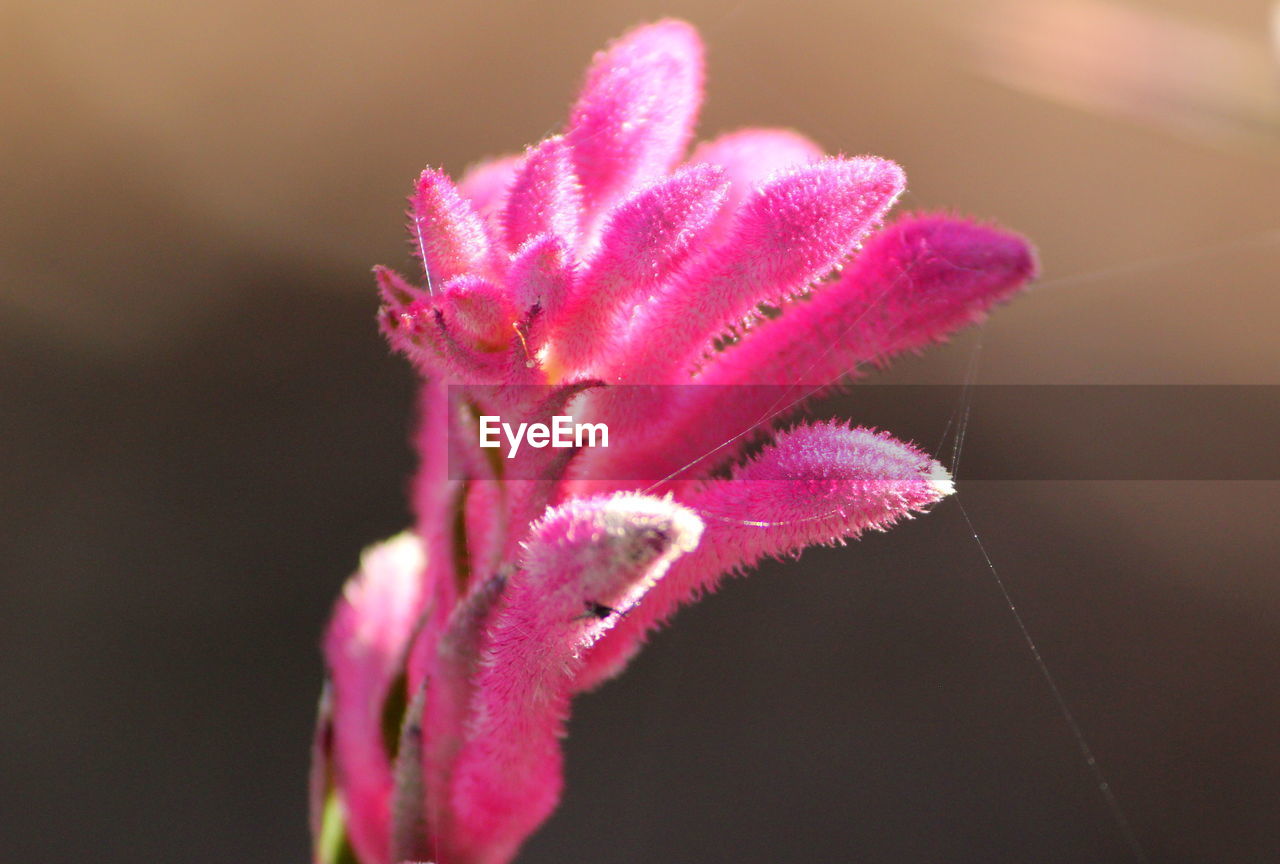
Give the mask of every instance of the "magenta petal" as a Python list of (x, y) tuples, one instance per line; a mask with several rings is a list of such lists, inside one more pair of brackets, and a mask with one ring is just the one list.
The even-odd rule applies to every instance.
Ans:
[(514, 333), (513, 326), (518, 314), (503, 288), (483, 278), (468, 275), (449, 280), (441, 289), (437, 304), (442, 314), (444, 323), (454, 336), (469, 348), (481, 352), (503, 351), (510, 346)]
[(482, 661), (481, 647), (487, 623), (505, 585), (504, 577), (495, 575), (481, 582), (454, 606), (440, 628), (436, 640), (420, 639), (415, 643), (410, 661), (410, 680), (426, 682), (429, 693), (423, 712), (424, 735), (421, 770), (424, 783), (419, 802), (432, 848), (423, 861), (434, 857), (452, 834), (453, 813), (449, 800), (454, 765), (463, 743), (468, 710)]
[(681, 388), (662, 432), (645, 435), (643, 451), (627, 455), (633, 466), (612, 468), (634, 474), (636, 464), (647, 464), (656, 478), (689, 465), (681, 480), (699, 477), (736, 457), (751, 436), (732, 437), (753, 428), (768, 428), (777, 413), (787, 414), (827, 388), (857, 374), (866, 363), (882, 363), (895, 354), (918, 349), (984, 317), (991, 307), (1019, 292), (1036, 273), (1035, 255), (1027, 240), (1011, 232), (946, 215), (928, 214), (905, 217), (870, 238), (836, 283), (824, 285), (803, 301), (785, 304), (781, 317), (760, 322), (737, 344), (708, 361), (696, 380), (705, 386)]
[(391, 767), (383, 736), (383, 711), (392, 683), (402, 672), (409, 639), (429, 594), (424, 583), (424, 554), (417, 538), (407, 532), (371, 548), (362, 555), (360, 571), (348, 582), (325, 636), (324, 651), (332, 686), (333, 767), (341, 802), (346, 810), (348, 831), (353, 846), (364, 864), (388, 864)]
[(1001, 229), (942, 214), (908, 215), (872, 237), (836, 283), (822, 287), (806, 302), (788, 305), (781, 317), (761, 324), (740, 343), (707, 365), (701, 380), (715, 384), (758, 383), (828, 385), (864, 364), (944, 338), (953, 331), (982, 319), (992, 306), (1010, 298), (1036, 276), (1037, 265), (1033, 249), (1024, 237)]
[(563, 734), (570, 685), (583, 651), (619, 620), (677, 557), (696, 546), (702, 525), (690, 511), (667, 500), (620, 494), (615, 497), (573, 501), (549, 513), (533, 530), (518, 568), (510, 575), (488, 631), (468, 739), (456, 765), (453, 795), (454, 833), (441, 839), (448, 859), (480, 864), (502, 864), (511, 858), (522, 839), (548, 816), (559, 798), (561, 783), (560, 738)]
[(780, 433), (772, 444), (726, 479), (714, 480), (684, 496), (684, 503), (702, 519), (706, 528), (697, 550), (677, 563), (636, 608), (593, 648), (575, 686), (584, 690), (617, 673), (642, 642), (647, 632), (665, 622), (680, 606), (713, 589), (724, 575), (742, 571), (766, 557), (793, 554), (810, 545), (846, 541), (869, 529), (881, 529), (940, 500), (952, 492), (952, 481), (938, 461), (884, 433), (822, 422)]
[[(535, 374), (521, 340), (518, 313), (507, 295), (507, 289), (479, 276), (466, 275), (453, 278), (438, 288), (435, 296), (410, 303), (384, 305), (379, 311), (379, 325), (393, 348), (406, 354), (425, 375), (452, 382), (533, 384)], [(378, 271), (383, 296), (396, 296), (400, 289), (390, 281), (390, 271)]]
[(531, 357), (544, 343), (550, 321), (556, 317), (575, 281), (575, 276), (569, 251), (562, 239), (554, 234), (542, 234), (531, 239), (513, 255), (507, 277), (513, 301), (521, 311), (522, 321), (528, 321), (528, 329), (524, 331), (525, 347)]
[(398, 314), (416, 303), (429, 301), (430, 297), (426, 290), (412, 284), (401, 275), (392, 269), (380, 265), (373, 268), (378, 293), (382, 306)]
[(581, 192), (574, 171), (572, 153), (562, 138), (553, 136), (528, 151), (523, 165), (514, 178), (506, 201), (504, 223), (508, 248), (517, 249), (533, 236), (552, 233), (570, 248), (576, 246), (581, 216)]
[(555, 358), (552, 364), (570, 371), (587, 372), (595, 356), (609, 347), (611, 334), (621, 329), (618, 319), (628, 306), (646, 299), (651, 291), (671, 277), (706, 240), (706, 233), (720, 209), (728, 187), (720, 167), (703, 165), (684, 169), (667, 180), (644, 189), (612, 212), (602, 232), (599, 252), (577, 284), (554, 325)]
[(668, 20), (635, 29), (595, 56), (578, 100), (571, 111), (567, 132), (589, 215), (597, 217), (636, 187), (658, 178), (680, 160), (687, 146), (702, 98), (703, 50), (698, 34), (689, 24), (680, 21)]
[(410, 202), (410, 243), (415, 253), (422, 260), (430, 285), (435, 287), (455, 276), (483, 271), (489, 254), (489, 240), (480, 218), (470, 204), (461, 195), (446, 175), (432, 168), (423, 171)]
[(850, 307), (867, 309), (859, 325), (876, 358), (913, 349), (941, 339), (956, 329), (982, 320), (993, 305), (1007, 300), (1037, 275), (1038, 266), (1031, 243), (1019, 235), (996, 227), (943, 214), (919, 214), (904, 218), (871, 239), (853, 267), (834, 289), (832, 303), (843, 295)]
[(897, 164), (870, 156), (851, 159), (829, 159), (783, 172), (752, 195), (741, 207), (727, 241), (686, 273), (634, 327), (627, 347), (610, 363), (609, 372), (620, 377), (629, 369), (644, 370), (645, 382), (668, 383), (677, 381), (695, 367), (715, 336), (757, 316), (758, 304), (782, 302), (841, 264), (867, 232), (876, 226), (904, 188), (906, 179)]
[(515, 177), (523, 164), (523, 155), (507, 155), (483, 161), (469, 167), (459, 180), (457, 186), (459, 194), (470, 202), (474, 210), (483, 218), (504, 208), (506, 199)]
[(805, 136), (787, 129), (743, 129), (697, 145), (689, 160), (689, 164), (708, 164), (721, 166), (731, 183), (725, 205), (717, 216), (708, 236), (709, 241), (721, 240), (729, 231), (739, 205), (763, 182), (779, 171), (816, 161), (823, 156), (821, 148)]

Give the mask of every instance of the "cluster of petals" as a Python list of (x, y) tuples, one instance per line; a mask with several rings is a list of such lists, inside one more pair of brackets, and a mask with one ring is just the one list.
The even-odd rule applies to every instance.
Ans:
[[(881, 158), (828, 156), (804, 136), (781, 129), (746, 129), (690, 147), (703, 84), (702, 44), (689, 24), (664, 21), (636, 29), (595, 56), (564, 130), (519, 154), (476, 165), (456, 183), (440, 170), (424, 170), (410, 198), (409, 235), (423, 272), (413, 279), (377, 268), (381, 329), (422, 375), (413, 529), (368, 551), (338, 603), (324, 642), (328, 678), (316, 734), (311, 803), (317, 862), (504, 864), (556, 806), (562, 785), (561, 739), (572, 696), (618, 673), (652, 630), (683, 604), (766, 557), (795, 555), (809, 545), (842, 542), (925, 509), (951, 492), (950, 478), (934, 458), (884, 433), (833, 422), (794, 422), (805, 399), (901, 352), (919, 349), (982, 317), (1034, 277), (1034, 255), (1021, 236), (946, 214), (912, 214), (885, 221), (906, 183), (901, 167)], [(608, 448), (525, 449), (510, 459), (476, 447), (478, 416), (537, 423), (564, 413), (608, 424)]]

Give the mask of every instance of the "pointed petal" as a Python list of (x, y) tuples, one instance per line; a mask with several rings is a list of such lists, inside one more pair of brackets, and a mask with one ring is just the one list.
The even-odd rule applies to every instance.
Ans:
[(643, 190), (613, 211), (603, 230), (599, 252), (566, 301), (564, 311), (554, 324), (554, 363), (565, 370), (586, 371), (595, 355), (607, 349), (618, 317), (628, 307), (646, 299), (653, 290), (672, 276), (705, 241), (708, 229), (725, 199), (727, 188), (722, 169), (706, 164), (683, 169), (668, 179)]
[(840, 265), (866, 233), (876, 226), (906, 185), (902, 170), (892, 162), (870, 157), (852, 159), (828, 159), (784, 172), (753, 194), (740, 209), (728, 240), (687, 272), (635, 326), (625, 351), (618, 352), (608, 371), (618, 376), (629, 370), (644, 369), (647, 382), (672, 383), (691, 373), (717, 335), (757, 316), (759, 303), (781, 303)]
[(513, 337), (513, 326), (519, 315), (508, 297), (504, 289), (481, 277), (465, 275), (446, 282), (440, 292), (438, 306), (442, 312), (445, 324), (457, 338), (473, 350), (484, 352), (496, 352), (508, 349)]
[(1009, 231), (944, 214), (922, 214), (903, 219), (875, 238), (858, 257), (857, 263), (836, 287), (850, 305), (868, 310), (858, 326), (875, 358), (910, 350), (944, 338), (956, 329), (982, 320), (993, 305), (1007, 300), (1037, 275), (1038, 266), (1033, 248), (1025, 238)]
[(526, 353), (531, 361), (545, 342), (550, 322), (557, 317), (565, 297), (572, 289), (576, 276), (568, 249), (563, 240), (553, 234), (543, 234), (531, 239), (513, 255), (507, 279), (514, 302), (521, 311), (526, 327), (524, 331)]
[[(732, 460), (752, 438), (748, 430), (769, 428), (779, 411), (796, 409), (870, 363), (882, 363), (899, 352), (918, 349), (984, 317), (993, 306), (1022, 290), (1037, 271), (1031, 244), (1015, 233), (942, 214), (910, 215), (871, 237), (837, 282), (821, 287), (805, 300), (785, 304), (780, 317), (758, 323), (742, 341), (710, 359), (697, 378), (700, 386), (679, 388), (678, 403), (667, 408), (663, 430), (644, 436), (642, 451), (615, 455), (649, 467), (655, 480), (688, 465), (680, 480), (688, 482)], [(604, 475), (639, 476), (633, 467), (605, 463), (595, 468)], [(598, 463), (614, 454), (592, 454)]]
[(685, 496), (685, 502), (707, 526), (697, 550), (677, 563), (635, 609), (594, 646), (574, 687), (584, 690), (617, 673), (643, 641), (647, 632), (661, 625), (681, 606), (714, 589), (723, 575), (751, 567), (765, 557), (793, 554), (812, 544), (839, 542), (854, 538), (869, 528), (882, 529), (952, 493), (951, 479), (940, 464), (918, 450), (883, 433), (825, 423), (799, 427), (779, 435), (776, 441), (726, 479), (716, 480)]
[(631, 190), (663, 175), (679, 160), (688, 144), (702, 97), (703, 49), (696, 31), (685, 22), (668, 20), (635, 29), (595, 56), (580, 95), (571, 112), (567, 133), (588, 211), (598, 217)]
[(786, 129), (757, 129), (751, 128), (726, 134), (697, 146), (689, 160), (690, 164), (709, 164), (721, 166), (731, 183), (725, 205), (718, 215), (707, 239), (713, 242), (726, 236), (731, 228), (734, 216), (741, 203), (763, 182), (779, 171), (819, 160), (824, 154), (818, 145), (803, 135)]
[[(431, 299), (413, 301), (409, 305), (387, 304), (379, 310), (378, 325), (392, 347), (408, 356), (424, 375), (440, 377), (453, 383), (500, 384), (531, 384), (539, 382), (538, 371), (527, 355), (516, 326), (520, 320), (505, 290), (479, 276), (463, 275), (446, 282)], [(385, 296), (395, 296), (398, 289), (379, 285)], [(379, 280), (387, 278), (380, 271)]]
[(430, 295), (424, 290), (410, 283), (402, 276), (389, 268), (376, 265), (373, 270), (379, 295), (383, 306), (401, 311), (416, 303), (428, 300)]
[(379, 266), (373, 269), (381, 304), (377, 314), (379, 329), (392, 349), (412, 357), (419, 349), (411, 342), (409, 323), (425, 314), (433, 305), (427, 292), (412, 285), (396, 272), (387, 268)]
[(430, 697), (423, 710), (422, 789), (418, 804), (427, 822), (427, 832), (436, 848), (453, 833), (449, 796), (455, 762), (464, 740), (468, 709), (482, 661), (482, 642), (495, 605), (505, 586), (505, 576), (498, 574), (479, 582), (453, 609), (439, 631), (438, 641), (417, 640), (410, 661), (410, 680), (430, 683)]
[(437, 286), (455, 276), (483, 271), (488, 259), (489, 242), (481, 219), (444, 173), (433, 169), (426, 169), (421, 174), (411, 201), (409, 230), (411, 245), (415, 253), (422, 261), (428, 277), (428, 286)]
[(324, 642), (325, 657), (333, 687), (333, 767), (351, 841), (363, 863), (386, 864), (389, 854), (390, 800), (392, 785), (390, 756), (385, 743), (384, 714), (395, 680), (402, 675), (408, 642), (429, 595), (424, 580), (425, 558), (417, 537), (406, 532), (364, 552), (359, 572), (349, 581), (336, 608)]
[(522, 839), (548, 816), (558, 800), (562, 780), (560, 745), (567, 710), (568, 688), (582, 651), (605, 632), (666, 569), (673, 559), (695, 547), (702, 525), (690, 511), (669, 501), (634, 495), (622, 495), (609, 498), (573, 501), (553, 511), (535, 527), (519, 568), (510, 576), (491, 625), (471, 716), (471, 731), (457, 764), (452, 798), (456, 833), (443, 839), (449, 860), (496, 864), (508, 861)]
[(523, 155), (505, 155), (477, 163), (466, 170), (457, 184), (459, 194), (470, 202), (476, 213), (486, 220), (491, 214), (499, 213), (504, 209), (507, 196), (516, 176), (524, 161)]
[(1037, 275), (1035, 252), (1024, 237), (1001, 229), (942, 214), (906, 216), (872, 237), (836, 283), (823, 287), (806, 301), (788, 305), (780, 317), (762, 324), (737, 345), (706, 366), (703, 379), (708, 383), (829, 384), (863, 364), (940, 340), (956, 329), (983, 319), (991, 307), (1010, 298)]
[(574, 172), (572, 154), (564, 139), (558, 136), (545, 140), (528, 152), (523, 165), (513, 180), (507, 199), (504, 215), (505, 234), (508, 248), (517, 249), (532, 237), (543, 234), (553, 234), (570, 248), (577, 244), (581, 215), (581, 190)]
[(575, 298), (580, 302), (589, 302), (600, 289), (618, 291), (617, 283), (642, 282), (646, 287), (663, 282), (704, 238), (703, 231), (718, 212), (728, 189), (723, 170), (716, 166), (702, 165), (681, 169), (668, 179), (649, 186), (621, 205), (611, 215), (603, 231), (601, 251), (591, 263), (583, 287)]

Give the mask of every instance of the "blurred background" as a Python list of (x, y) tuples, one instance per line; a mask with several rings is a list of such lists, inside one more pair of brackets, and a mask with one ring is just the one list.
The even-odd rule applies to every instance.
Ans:
[[(972, 2), (508, 2), (448, 4), (411, 0), (157, 3), (153, 0), (10, 0), (0, 11), (0, 834), (9, 861), (277, 862), (306, 860), (305, 776), (312, 715), (322, 673), (316, 644), (330, 604), (362, 547), (405, 526), (413, 377), (375, 333), (371, 264), (406, 265), (401, 213), (411, 181), (426, 163), (459, 172), (477, 158), (519, 149), (559, 125), (591, 53), (632, 24), (673, 13), (696, 23), (710, 46), (702, 138), (745, 125), (795, 126), (833, 151), (888, 155), (908, 170), (907, 208), (945, 207), (998, 220), (1035, 238), (1045, 267), (1041, 285), (982, 327), (877, 381), (996, 384), (1280, 385), (1275, 333), (1280, 304), (1280, 16), (1262, 0), (976, 0)], [(522, 862), (1136, 861), (954, 500), (891, 532), (762, 570), (682, 614), (623, 677), (577, 703), (568, 746), (568, 795)], [(1280, 555), (1274, 529), (1280, 494), (1274, 475), (1257, 480), (962, 481), (959, 495), (1148, 859), (1163, 862), (1280, 861)], [(1044, 416), (986, 417), (977, 403), (967, 447), (1072, 454), (1083, 439)], [(930, 448), (958, 404), (897, 405), (903, 433)], [(1238, 425), (1273, 430), (1279, 413), (1273, 389), (1258, 389)], [(1221, 446), (1190, 407), (1171, 430), (1207, 452)], [(856, 388), (841, 411), (862, 422)]]

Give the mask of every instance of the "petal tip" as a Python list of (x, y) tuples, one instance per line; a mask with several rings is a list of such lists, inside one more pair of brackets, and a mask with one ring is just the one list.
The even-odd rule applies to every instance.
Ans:
[(927, 481), (930, 488), (936, 493), (939, 500), (955, 493), (954, 478), (940, 462), (932, 460), (926, 473)]

